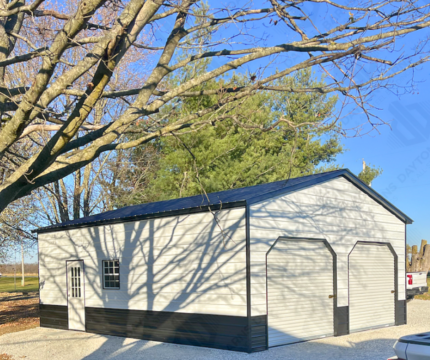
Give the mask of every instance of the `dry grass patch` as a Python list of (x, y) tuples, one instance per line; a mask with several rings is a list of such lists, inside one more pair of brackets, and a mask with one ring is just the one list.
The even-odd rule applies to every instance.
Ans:
[[(426, 300), (430, 300), (430, 292), (427, 292), (427, 293), (420, 295), (418, 295), (414, 297), (415, 299)], [(428, 276), (427, 281), (427, 283), (429, 287), (430, 290), (430, 279)]]

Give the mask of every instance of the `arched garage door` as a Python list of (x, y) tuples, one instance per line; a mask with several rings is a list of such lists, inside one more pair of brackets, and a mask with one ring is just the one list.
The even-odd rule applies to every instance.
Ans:
[(387, 326), (391, 326), (395, 324), (395, 257), (389, 248), (386, 244), (358, 243), (349, 256), (349, 302), (350, 324), (350, 332), (360, 331), (372, 328)]
[(293, 240), (280, 238), (268, 253), (267, 258), (268, 328), (269, 347), (281, 345), (333, 335), (334, 331), (333, 312), (334, 307), (333, 256), (323, 241), (313, 240)]

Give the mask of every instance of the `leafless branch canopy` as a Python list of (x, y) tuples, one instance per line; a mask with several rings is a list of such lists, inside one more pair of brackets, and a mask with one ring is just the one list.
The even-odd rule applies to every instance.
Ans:
[[(396, 76), (428, 62), (427, 36), (430, 23), (430, 4), (418, 1), (370, 0), (347, 1), (325, 0), (269, 0), (261, 8), (251, 1), (238, 3), (230, 7), (213, 3), (205, 13), (198, 10), (203, 6), (199, 0), (129, 0), (125, 2), (100, 0), (75, 0), (60, 9), (39, 0), (26, 3), (22, 0), (14, 0), (0, 5), (0, 165), (0, 211), (4, 210), (10, 203), (29, 194), (35, 189), (53, 184), (91, 163), (102, 154), (114, 150), (129, 149), (161, 137), (201, 128), (231, 118), (237, 126), (254, 129), (256, 125), (229, 115), (230, 106), (260, 91), (337, 93), (340, 99), (339, 113), (323, 120), (319, 126), (333, 126), (343, 115), (344, 109), (359, 108), (371, 129), (384, 122), (377, 117), (370, 99), (373, 92), (381, 88), (394, 89)], [(159, 114), (185, 97), (201, 98), (205, 96), (217, 96), (217, 104), (186, 115), (174, 122), (160, 120)], [(297, 88), (282, 85), (277, 81), (309, 68), (327, 79), (326, 86)], [(174, 87), (166, 86), (166, 78), (205, 59), (212, 59), (209, 70), (200, 75), (183, 79)], [(278, 122), (260, 130), (272, 131), (281, 125), (297, 129), (310, 124), (296, 124), (282, 117)], [(223, 87), (216, 90), (201, 90), (205, 82), (224, 77)], [(239, 86), (231, 80), (236, 72), (247, 74), (249, 80)], [(176, 56), (183, 49), (196, 50), (183, 57)], [(95, 116), (95, 108), (103, 103), (101, 116)], [(211, 33), (211, 41), (205, 41), (205, 34)], [(123, 136), (132, 131), (133, 137)]]

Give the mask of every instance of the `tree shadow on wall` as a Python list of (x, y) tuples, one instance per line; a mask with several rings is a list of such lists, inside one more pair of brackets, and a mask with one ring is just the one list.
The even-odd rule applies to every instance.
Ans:
[[(228, 341), (237, 342), (237, 332), (226, 325), (212, 322), (214, 313), (241, 316), (246, 326), (246, 269), (244, 208), (230, 211), (222, 211), (215, 214), (205, 213), (72, 230), (42, 235), (40, 260), (41, 294), (42, 302), (48, 304), (67, 305), (66, 260), (83, 260), (85, 269), (85, 297), (86, 319), (82, 319), (88, 332), (175, 342), (206, 344), (216, 342), (220, 331), (225, 333), (224, 343), (228, 346)], [(102, 260), (120, 260), (120, 290), (103, 289)], [(147, 310), (142, 318), (131, 310)], [(240, 341), (245, 341), (247, 333), (242, 333)], [(174, 318), (168, 314), (175, 314)]]

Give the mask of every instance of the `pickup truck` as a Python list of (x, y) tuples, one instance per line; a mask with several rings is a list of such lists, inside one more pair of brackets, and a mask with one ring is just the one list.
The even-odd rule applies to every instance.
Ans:
[(407, 285), (406, 290), (406, 296), (407, 300), (411, 300), (417, 295), (423, 294), (428, 292), (427, 277), (427, 272), (412, 272), (406, 274), (406, 281)]
[(387, 360), (426, 360), (430, 359), (430, 332), (426, 332), (428, 333), (423, 333), (414, 335), (410, 335), (402, 337), (396, 342), (394, 346), (394, 350), (397, 356), (393, 357)]

